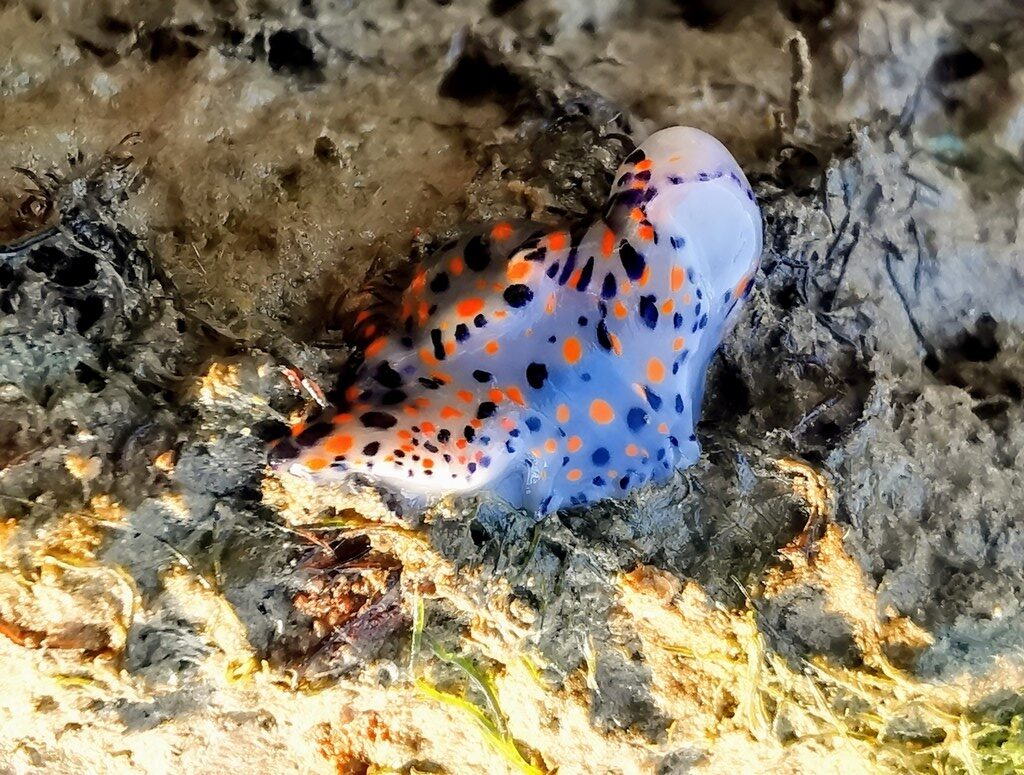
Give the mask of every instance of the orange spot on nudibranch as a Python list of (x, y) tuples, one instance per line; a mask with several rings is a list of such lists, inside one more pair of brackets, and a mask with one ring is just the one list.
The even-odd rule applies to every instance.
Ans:
[(544, 445), (545, 450), (549, 453), (555, 453), (557, 449), (557, 443), (555, 439), (549, 438)]
[(300, 435), (305, 430), (307, 426), (305, 422), (300, 421), (296, 423), (291, 426), (291, 436), (296, 437)]
[(505, 240), (512, 236), (513, 230), (511, 224), (504, 222), (499, 222), (491, 229), (491, 237), (496, 240), (501, 241)]
[(455, 408), (449, 405), (447, 405), (441, 409), (440, 416), (444, 419), (452, 419), (462, 417), (462, 412)]
[(497, 389), (491, 389), (489, 392), (489, 398), (491, 402), (496, 404), (501, 403), (504, 399), (504, 394), (501, 390)]
[(570, 412), (569, 407), (565, 404), (560, 404), (556, 410), (556, 418), (559, 423), (565, 423), (569, 421), (570, 417)]
[(456, 308), (456, 312), (459, 316), (464, 318), (473, 317), (484, 309), (485, 303), (482, 298), (474, 297), (473, 298), (465, 299), (457, 303)]
[(577, 452), (582, 448), (583, 444), (582, 439), (578, 436), (573, 436), (568, 439), (567, 444), (567, 450), (571, 453)]
[(665, 367), (661, 360), (653, 356), (648, 362), (647, 367), (647, 376), (649, 381), (657, 383), (662, 381), (665, 376)]
[(488, 355), (493, 356), (497, 354), (500, 348), (499, 343), (495, 340), (490, 340), (485, 346), (485, 351)]
[(630, 217), (635, 221), (639, 222), (645, 219), (645, 215), (643, 211), (638, 207), (634, 207), (630, 213)]
[(673, 342), (673, 349), (677, 352), (682, 350), (685, 345), (685, 339), (682, 337), (677, 337)]
[(642, 240), (647, 241), (652, 241), (654, 238), (654, 231), (653, 227), (646, 225), (641, 225), (638, 229), (638, 235)]
[(589, 411), (591, 419), (600, 424), (609, 424), (614, 420), (615, 416), (614, 410), (608, 402), (602, 399), (594, 399), (590, 405)]
[(323, 469), (328, 465), (327, 461), (325, 459), (318, 457), (314, 457), (306, 460), (304, 464), (309, 470), (316, 471)]
[(577, 481), (581, 478), (582, 474), (581, 470), (577, 468), (572, 470), (568, 472), (567, 477), (568, 480), (573, 482)]
[(570, 337), (563, 343), (563, 356), (566, 362), (571, 365), (575, 364), (580, 360), (582, 353), (581, 345), (578, 339), (574, 337)]
[(679, 266), (673, 266), (670, 275), (670, 287), (672, 292), (676, 292), (680, 290), (685, 280), (685, 272), (683, 268)]
[(454, 256), (449, 263), (449, 272), (454, 276), (460, 276), (464, 270), (464, 259), (460, 256)]
[(644, 159), (634, 164), (634, 169), (637, 171), (644, 171), (650, 169), (652, 165), (652, 161), (649, 159)]
[(602, 253), (603, 257), (608, 258), (610, 257), (614, 250), (615, 244), (615, 233), (610, 229), (606, 229), (602, 238)]
[(531, 272), (531, 263), (524, 260), (516, 260), (509, 264), (506, 271), (506, 275), (510, 282), (523, 282), (528, 278)]
[(324, 449), (332, 454), (339, 455), (345, 454), (352, 447), (353, 441), (352, 436), (345, 434), (330, 435), (324, 442)]
[(741, 297), (743, 293), (750, 278), (748, 276), (744, 275), (733, 289), (732, 295), (737, 298)]
[(462, 389), (464, 390), (459, 390), (456, 394), (462, 401), (468, 403), (473, 400), (473, 395), (470, 391)]
[(379, 337), (375, 339), (365, 348), (364, 353), (365, 357), (372, 358), (376, 356), (387, 344), (387, 337)]
[(625, 454), (630, 457), (635, 457), (639, 453), (639, 449), (636, 444), (631, 443), (626, 446), (625, 450)]
[(612, 333), (609, 333), (609, 338), (612, 345), (612, 350), (616, 356), (622, 356), (622, 349), (621, 342), (618, 336)]
[(519, 389), (513, 386), (513, 387), (506, 388), (505, 393), (513, 402), (520, 406), (525, 406), (525, 402), (521, 392)]
[(422, 431), (425, 433), (433, 433), (436, 429), (432, 422), (423, 422), (420, 426)]
[(411, 283), (410, 284), (410, 289), (414, 294), (418, 294), (422, 292), (425, 285), (426, 273), (424, 270), (420, 270), (415, 274)]
[(613, 311), (616, 317), (620, 319), (624, 319), (628, 314), (628, 310), (626, 306), (620, 301), (616, 301), (614, 306)]
[(673, 311), (675, 304), (674, 300), (670, 298), (663, 303), (661, 307), (661, 312), (664, 314), (669, 314)]
[(556, 293), (551, 293), (548, 298), (545, 308), (546, 314), (553, 314), (556, 308)]
[(561, 250), (567, 245), (567, 234), (563, 231), (551, 233), (548, 238), (548, 246), (550, 250), (555, 251)]

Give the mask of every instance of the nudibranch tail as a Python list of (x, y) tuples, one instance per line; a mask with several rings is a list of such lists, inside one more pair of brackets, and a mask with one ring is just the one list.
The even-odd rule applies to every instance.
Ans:
[(346, 390), (344, 403), (298, 425), (273, 451), (278, 463), (318, 478), (345, 478), (358, 473), (390, 487), (419, 495), (485, 491), (539, 514), (625, 493), (644, 483), (662, 481), (696, 460), (700, 452), (694, 432), (707, 364), (751, 290), (761, 251), (761, 220), (752, 191), (734, 159), (718, 141), (697, 129), (677, 127), (657, 132), (626, 158), (618, 171), (604, 216), (593, 223), (553, 230), (522, 223), (500, 222), (447, 245), (416, 271), (388, 330), (375, 337), (365, 348), (365, 361)]

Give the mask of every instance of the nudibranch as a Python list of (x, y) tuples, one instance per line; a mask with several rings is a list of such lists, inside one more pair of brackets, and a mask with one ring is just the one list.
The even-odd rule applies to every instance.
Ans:
[(647, 482), (662, 482), (700, 457), (695, 432), (708, 364), (751, 290), (762, 247), (761, 214), (745, 176), (727, 149), (711, 136), (694, 128), (674, 127), (657, 132), (626, 157), (617, 172), (603, 217), (574, 228), (547, 229), (526, 223), (499, 222), (448, 245), (418, 268), (383, 334), (379, 315), (363, 314), (364, 359), (338, 405), (296, 424), (271, 453), (277, 466), (318, 479), (361, 478), (418, 498), (470, 492), (488, 493), (538, 515), (623, 494)]

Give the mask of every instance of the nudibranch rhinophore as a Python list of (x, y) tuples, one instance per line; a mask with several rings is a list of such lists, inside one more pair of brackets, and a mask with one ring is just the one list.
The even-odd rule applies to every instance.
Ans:
[[(707, 366), (751, 290), (762, 247), (760, 211), (745, 176), (727, 149), (711, 136), (694, 128), (674, 127), (657, 132), (626, 157), (617, 172), (604, 216), (579, 227), (552, 230), (525, 223), (499, 222), (448, 245), (417, 269), (386, 334), (372, 337), (343, 402), (301, 422), (273, 450), (275, 465), (318, 479), (344, 479), (355, 475), (415, 497), (483, 491), (538, 515), (623, 494), (644, 483), (662, 481), (699, 459), (699, 445), (695, 434)], [(370, 335), (381, 323), (367, 313), (361, 323)]]

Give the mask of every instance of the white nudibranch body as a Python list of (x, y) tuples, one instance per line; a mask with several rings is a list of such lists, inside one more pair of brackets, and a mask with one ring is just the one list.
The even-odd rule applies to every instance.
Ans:
[(603, 216), (591, 222), (556, 230), (528, 223), (500, 222), (469, 234), (445, 247), (417, 270), (397, 309), (367, 311), (360, 322), (366, 358), (338, 405), (300, 423), (273, 450), (279, 465), (316, 478), (345, 479), (355, 474), (419, 497), (484, 490), (539, 514), (624, 494), (641, 484), (662, 481), (697, 460), (700, 451), (695, 434), (707, 366), (751, 290), (762, 250), (761, 217), (751, 188), (735, 160), (721, 143), (698, 129), (674, 127), (653, 134), (621, 163)]

